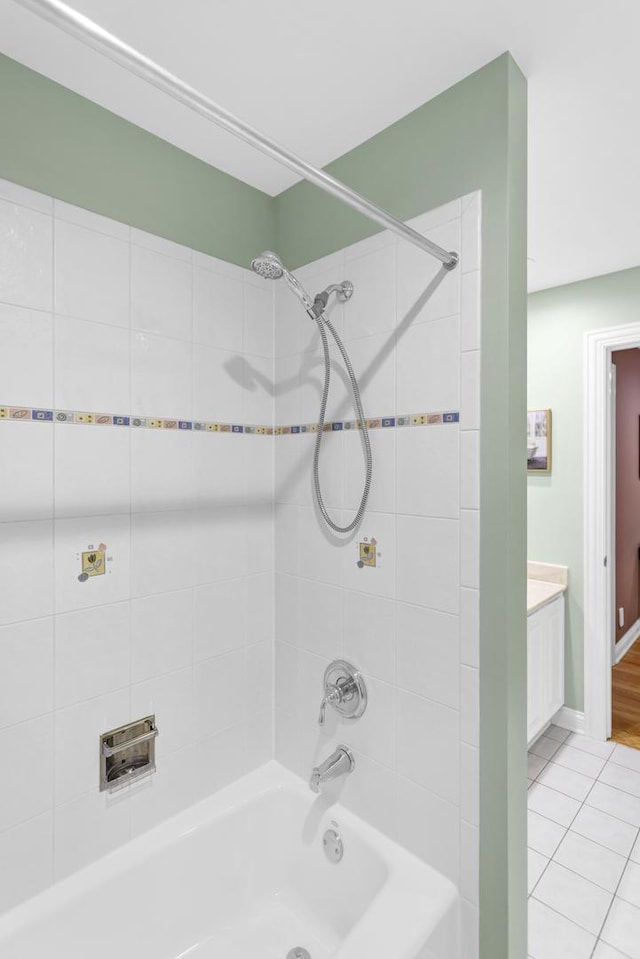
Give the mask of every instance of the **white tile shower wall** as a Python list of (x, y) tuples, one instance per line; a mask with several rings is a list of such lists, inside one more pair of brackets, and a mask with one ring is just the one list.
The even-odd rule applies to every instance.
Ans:
[[(478, 605), (479, 415), (476, 374), (479, 368), (480, 196), (473, 193), (414, 220), (413, 226), (447, 249), (462, 250), (460, 269), (443, 276), (434, 260), (385, 232), (298, 271), (311, 293), (346, 278), (355, 283), (354, 297), (344, 306), (332, 303), (332, 316), (346, 340), (361, 383), (366, 417), (460, 410), (460, 424), (373, 430), (374, 478), (369, 507), (357, 536), (335, 537), (322, 525), (313, 501), (311, 474), (313, 435), (276, 437), (276, 757), (303, 777), (341, 741), (351, 746), (356, 754), (356, 773), (330, 789), (353, 809), (455, 881), (461, 890), (465, 959), (478, 955)], [(276, 291), (276, 423), (313, 422), (317, 416), (322, 377), (317, 334), (285, 287)], [(361, 433), (340, 431), (323, 435), (322, 483), (327, 504), (338, 522), (350, 519), (359, 501), (364, 470)], [(364, 672), (370, 696), (367, 712), (357, 723), (344, 723), (329, 709), (324, 730), (317, 724), (324, 668), (334, 656), (348, 659)], [(331, 417), (353, 419), (352, 402), (340, 373), (332, 378)], [(358, 543), (377, 539), (378, 568), (358, 568)]]
[[(5, 768), (0, 795), (0, 912), (272, 756), (273, 492), (273, 440), (269, 437), (0, 421), (0, 748)], [(273, 289), (250, 272), (0, 180), (0, 404), (239, 422), (273, 422)], [(159, 725), (157, 775), (111, 798), (98, 792), (98, 734), (152, 711)], [(103, 541), (111, 557), (110, 574), (78, 582), (80, 552)]]

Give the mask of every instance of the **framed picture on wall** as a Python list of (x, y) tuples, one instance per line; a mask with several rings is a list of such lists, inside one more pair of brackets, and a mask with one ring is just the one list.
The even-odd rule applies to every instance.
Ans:
[(551, 409), (527, 411), (527, 473), (551, 473), (552, 433)]

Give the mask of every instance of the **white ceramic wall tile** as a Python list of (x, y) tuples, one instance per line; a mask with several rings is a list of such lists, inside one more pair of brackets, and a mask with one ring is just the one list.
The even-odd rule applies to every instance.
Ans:
[(243, 351), (243, 285), (240, 280), (209, 269), (194, 267), (193, 282), (193, 334), (194, 342), (239, 353)]
[(0, 870), (0, 913), (5, 911), (40, 892), (51, 883), (53, 876), (53, 815), (48, 812), (18, 826), (0, 833), (0, 861), (11, 866)]
[(2, 403), (47, 408), (53, 406), (53, 318), (52, 314), (0, 303), (0, 339), (2, 346), (0, 353), (0, 381), (2, 385)]
[(47, 519), (53, 516), (53, 434), (46, 424), (13, 422), (9, 420), (0, 420), (0, 446), (2, 453), (0, 460), (0, 522)]
[(0, 199), (0, 249), (2, 253), (2, 269), (0, 273), (0, 301), (39, 310), (51, 310), (53, 293), (53, 234), (52, 217), (28, 207)]
[[(368, 510), (377, 513), (393, 513), (396, 509), (396, 443), (398, 438), (394, 429), (371, 430), (369, 436), (374, 466), (370, 491), (367, 503)], [(360, 506), (366, 469), (366, 462), (361, 432), (344, 432), (343, 444), (344, 502), (345, 510), (354, 511)], [(305, 475), (309, 477), (310, 456), (304, 463)]]
[[(53, 521), (30, 521), (2, 524), (0, 540), (0, 581), (3, 585), (0, 597), (0, 624), (10, 623), (47, 616), (53, 613)], [(38, 583), (38, 588), (34, 590), (33, 583)]]
[[(399, 690), (397, 708), (397, 766), (399, 774), (427, 788), (436, 795), (453, 803), (458, 803), (458, 770), (459, 718), (455, 710)], [(421, 744), (421, 749), (416, 749), (416, 741)], [(437, 737), (432, 735), (433, 729), (438, 731)]]
[(0, 672), (0, 729), (28, 720), (49, 712), (53, 707), (53, 619), (49, 617), (0, 627), (0, 661), (2, 665)]
[(479, 668), (479, 591), (462, 587), (459, 591), (460, 653), (460, 660), (462, 664)]
[(272, 358), (247, 354), (244, 358), (244, 365), (242, 386), (243, 390), (241, 413), (243, 421), (250, 424), (273, 423), (274, 396), (275, 392), (273, 366), (274, 362)]
[(399, 513), (457, 519), (460, 508), (460, 435), (458, 429), (448, 425), (422, 429), (404, 429), (397, 432), (397, 509)]
[[(55, 577), (55, 608), (58, 613), (122, 601), (130, 597), (130, 519), (127, 514), (55, 520), (55, 533), (54, 569)], [(83, 572), (82, 553), (98, 549), (102, 545), (106, 546), (103, 563), (106, 573), (91, 576), (86, 580), (78, 579)]]
[(479, 725), (480, 721), (479, 708), (479, 670), (466, 666), (460, 666), (460, 737), (461, 741), (477, 747), (480, 745), (479, 738), (480, 734)]
[[(15, 773), (5, 777), (0, 795), (0, 832), (47, 812), (51, 804), (51, 784), (53, 773), (53, 717), (48, 715), (0, 730), (0, 752), (7, 769)], [(25, 762), (25, 756), (30, 760)]]
[(194, 466), (193, 449), (195, 440), (201, 440), (190, 431), (175, 430), (170, 432), (139, 429), (130, 434), (131, 448), (131, 508), (135, 512), (188, 509), (194, 505)]
[(468, 510), (462, 509), (460, 513), (460, 582), (463, 587), (479, 589), (479, 562), (480, 514), (478, 510)]
[(130, 836), (130, 804), (128, 790), (111, 797), (105, 793), (92, 792), (55, 809), (54, 844), (55, 852), (54, 871), (55, 879), (59, 880), (106, 854), (129, 840)]
[[(54, 846), (56, 878), (66, 875), (154, 823), (273, 756), (273, 441), (267, 438), (6, 422), (0, 423), (7, 464), (0, 471), (0, 500), (12, 507), (1, 516), (0, 571), (4, 587), (0, 607), (0, 746), (14, 769), (27, 754), (34, 766), (0, 798), (0, 850), (14, 860), (10, 895), (0, 883), (0, 908), (7, 907), (51, 882)], [(195, 378), (198, 400), (210, 403), (209, 419), (273, 423), (273, 285), (262, 285), (247, 271), (56, 200), (54, 238), (51, 199), (0, 181), (0, 233), (6, 254), (0, 270), (0, 379), (4, 385), (1, 404), (190, 419), (194, 414), (194, 357), (218, 357), (224, 376), (220, 393), (207, 393), (200, 375), (212, 370), (202, 361)], [(110, 798), (97, 793), (96, 743), (99, 733), (154, 711), (159, 725), (158, 774), (139, 787)], [(201, 777), (196, 794), (194, 644), (199, 659), (231, 651), (229, 675), (215, 678), (225, 694), (244, 687), (247, 719), (207, 741), (207, 754), (217, 758), (216, 776)], [(106, 543), (107, 574), (80, 581), (82, 552)], [(209, 726), (228, 721), (207, 713)], [(54, 358), (54, 278), (57, 314)]]
[(245, 694), (244, 711), (247, 718), (260, 714), (264, 714), (273, 707), (273, 691), (274, 671), (272, 643), (267, 641), (251, 645), (246, 648), (244, 664), (245, 676)]
[(134, 684), (190, 665), (193, 660), (193, 617), (194, 599), (193, 590), (187, 589), (132, 600), (131, 606), (131, 678)]
[(190, 341), (192, 337), (192, 268), (190, 263), (134, 244), (131, 248), (131, 327), (164, 336), (177, 338)]
[(463, 430), (479, 430), (480, 426), (480, 355), (478, 351), (461, 354), (460, 361), (460, 425)]
[(302, 610), (318, 611), (318, 615), (311, 614), (303, 620), (298, 642), (299, 647), (329, 660), (341, 657), (343, 648), (343, 599), (341, 590), (333, 586), (311, 580), (300, 580), (300, 602)]
[(459, 317), (451, 316), (415, 326), (410, 326), (405, 334), (398, 334), (397, 355), (397, 368), (399, 372), (397, 386), (397, 411), (401, 413), (457, 410), (460, 404), (461, 388), (460, 382)]
[(480, 500), (479, 476), (480, 470), (480, 431), (468, 431), (462, 430), (460, 434), (460, 508), (479, 510)]
[(195, 693), (196, 727), (198, 739), (207, 739), (234, 723), (237, 711), (237, 690), (241, 689), (244, 670), (244, 655), (240, 650), (197, 664), (195, 668)]
[(128, 603), (115, 603), (111, 605), (77, 611), (57, 616), (55, 626), (55, 702), (58, 709), (128, 686), (130, 679), (130, 612)]
[(478, 828), (462, 821), (460, 827), (460, 893), (467, 901), (477, 905), (479, 901), (479, 832)]
[(195, 797), (195, 751), (193, 746), (173, 752), (164, 758), (163, 764), (152, 777), (132, 787), (131, 804), (131, 835), (136, 836), (148, 830), (161, 821), (170, 817), (192, 803)]
[(389, 243), (374, 251), (354, 257), (347, 250), (346, 279), (354, 284), (354, 292), (344, 309), (345, 331), (347, 342), (359, 337), (394, 330), (396, 325), (396, 250), (395, 243)]
[(420, 856), (457, 884), (458, 878), (459, 832), (458, 811), (456, 806), (434, 795), (427, 790), (399, 775), (397, 781), (396, 837), (399, 842), (415, 854)]
[(480, 271), (463, 273), (461, 277), (461, 351), (480, 350)]
[(367, 675), (391, 682), (395, 682), (396, 670), (396, 628), (395, 623), (396, 605), (392, 600), (352, 591), (344, 591), (344, 656)]
[(237, 724), (198, 744), (198, 761), (195, 772), (195, 798), (204, 798), (233, 781), (243, 774), (248, 764), (245, 760), (245, 744), (246, 728), (245, 724)]
[(195, 515), (192, 511), (166, 510), (161, 512), (133, 514), (131, 520), (131, 595), (135, 597), (161, 593), (168, 590), (184, 588), (194, 585), (196, 581), (195, 536)]
[(55, 315), (55, 383), (54, 396), (55, 406), (60, 409), (126, 414), (130, 412), (129, 363), (129, 334), (127, 330), (101, 323), (65, 316)]
[(99, 771), (97, 755), (97, 744), (101, 735), (109, 730), (120, 727), (134, 718), (131, 714), (129, 686), (70, 707), (56, 710), (54, 717), (55, 743), (54, 764), (55, 771), (54, 790), (54, 805), (64, 804), (82, 795), (95, 792), (97, 787)]
[[(458, 313), (460, 308), (460, 288), (459, 271), (445, 272), (438, 261), (410, 243), (399, 241), (398, 246), (398, 324), (421, 322)], [(428, 230), (429, 239), (449, 250), (460, 250), (461, 240), (460, 221), (457, 216), (448, 222)]]
[[(248, 495), (249, 465), (253, 465), (248, 446), (244, 439), (238, 443), (238, 438), (231, 434), (222, 433), (213, 437), (206, 432), (195, 432), (192, 438), (193, 446), (193, 485), (195, 506), (203, 509), (244, 504)], [(269, 447), (269, 441), (261, 437), (256, 438)]]
[(247, 609), (244, 600), (245, 579), (240, 578), (233, 580), (227, 580), (198, 587), (194, 591), (194, 660), (198, 662), (241, 648), (245, 641), (245, 616)]
[(156, 749), (156, 754), (159, 759), (176, 750), (180, 750), (192, 744), (195, 736), (194, 676), (192, 666), (131, 686), (131, 706), (132, 714), (137, 717), (155, 714), (159, 732)]
[(459, 652), (458, 647), (458, 617), (418, 606), (396, 603), (397, 627), (397, 682), (400, 687), (440, 703), (457, 709), (459, 704), (458, 677)]
[(55, 309), (57, 313), (125, 328), (129, 328), (129, 242), (62, 220), (57, 220), (55, 234)]
[[(445, 612), (458, 613), (459, 557), (459, 524), (454, 520), (417, 517), (399, 515), (397, 526), (397, 551), (398, 599), (407, 602), (422, 605)], [(426, 543), (431, 548), (425, 549)]]
[(194, 417), (198, 419), (235, 423), (242, 422), (245, 383), (244, 385), (245, 367), (250, 360), (239, 355), (205, 346), (196, 346), (194, 350)]
[(174, 417), (188, 419), (192, 416), (193, 404), (192, 347), (186, 343), (141, 332), (132, 332), (131, 337), (131, 409), (136, 415), (147, 416)]
[(261, 287), (250, 283), (244, 283), (244, 352), (248, 354), (272, 358), (274, 354), (274, 324), (273, 320), (274, 294), (273, 284), (265, 282)]
[(129, 430), (118, 427), (105, 426), (100, 428), (55, 424), (51, 432), (55, 437), (55, 514), (57, 518), (66, 518), (107, 514), (121, 514), (130, 512), (130, 443), (133, 438)]
[(474, 825), (479, 825), (479, 749), (463, 743), (460, 746), (460, 815), (463, 820)]
[(244, 580), (244, 620), (245, 640), (246, 644), (262, 643), (266, 642), (273, 643), (275, 610), (274, 587), (274, 575), (272, 569), (268, 571), (246, 576)]

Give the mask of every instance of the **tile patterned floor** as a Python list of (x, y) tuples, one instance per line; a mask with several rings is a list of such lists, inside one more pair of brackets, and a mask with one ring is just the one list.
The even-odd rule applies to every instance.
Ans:
[(599, 743), (552, 725), (529, 752), (529, 956), (533, 959), (640, 959), (640, 751), (612, 743)]

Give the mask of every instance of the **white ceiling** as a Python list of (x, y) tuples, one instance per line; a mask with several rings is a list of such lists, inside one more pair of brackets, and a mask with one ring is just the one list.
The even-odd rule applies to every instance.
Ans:
[[(640, 4), (631, 0), (463, 0), (452, 3), (430, 0), (328, 0), (315, 4), (303, 0), (70, 0), (71, 4), (275, 140), (322, 167), (508, 49), (529, 80), (529, 289), (536, 290), (640, 264), (639, 116), (640, 66), (636, 40), (640, 34)], [(25, 10), (12, 0), (0, 0), (0, 47), (1, 51), (214, 165), (273, 195), (296, 182), (289, 172)]]

